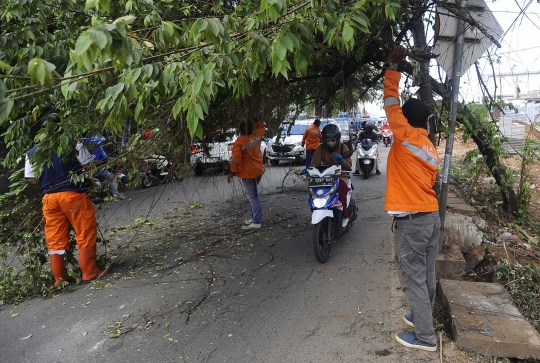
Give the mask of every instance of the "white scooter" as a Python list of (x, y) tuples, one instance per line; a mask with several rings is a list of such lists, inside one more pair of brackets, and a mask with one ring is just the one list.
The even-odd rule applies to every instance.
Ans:
[(357, 162), (356, 169), (364, 174), (364, 179), (367, 179), (369, 175), (374, 169), (378, 162), (378, 144), (370, 139), (364, 139), (358, 144), (357, 153)]

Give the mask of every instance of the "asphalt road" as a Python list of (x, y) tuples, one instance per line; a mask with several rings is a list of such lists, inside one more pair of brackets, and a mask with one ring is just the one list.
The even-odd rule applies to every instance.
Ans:
[[(118, 258), (110, 275), (97, 285), (77, 285), (74, 290), (49, 299), (34, 299), (16, 306), (0, 306), (0, 362), (210, 362), (395, 362), (397, 352), (392, 337), (392, 311), (395, 306), (396, 277), (393, 268), (391, 222), (383, 207), (386, 178), (385, 166), (388, 149), (381, 146), (382, 176), (371, 175), (368, 180), (353, 176), (354, 196), (359, 207), (359, 216), (351, 231), (335, 244), (330, 262), (319, 264), (315, 259), (311, 245), (310, 213), (307, 204), (306, 181), (290, 174), (290, 165), (268, 166), (261, 184), (264, 217), (262, 230), (245, 232), (239, 228), (247, 212), (247, 204), (238, 181), (227, 185), (225, 177), (187, 177), (179, 183), (132, 191), (125, 201), (115, 202), (99, 211), (101, 230), (116, 228), (111, 237), (110, 252)], [(378, 355), (385, 348), (390, 355)]]

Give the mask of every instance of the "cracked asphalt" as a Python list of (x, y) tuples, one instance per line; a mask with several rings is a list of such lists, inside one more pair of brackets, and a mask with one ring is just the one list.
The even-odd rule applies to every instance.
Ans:
[(353, 175), (354, 195), (359, 209), (359, 216), (350, 232), (333, 246), (331, 259), (324, 265), (316, 261), (312, 251), (310, 213), (307, 203), (306, 181), (289, 173), (290, 165), (268, 166), (260, 186), (264, 214), (263, 229), (247, 232), (239, 229), (247, 213), (248, 204), (238, 181), (228, 184), (223, 176), (186, 177), (180, 182), (130, 192), (129, 198), (98, 210), (101, 231), (109, 240), (107, 249), (99, 248), (115, 261), (110, 274), (96, 284), (78, 285), (49, 299), (34, 299), (15, 306), (0, 306), (0, 362), (101, 362), (392, 362), (403, 361), (403, 351), (392, 340), (397, 310), (403, 302), (397, 294), (397, 278), (394, 271), (391, 220), (384, 212), (385, 170), (387, 149), (383, 147), (381, 153), (383, 176), (371, 175), (368, 180)]

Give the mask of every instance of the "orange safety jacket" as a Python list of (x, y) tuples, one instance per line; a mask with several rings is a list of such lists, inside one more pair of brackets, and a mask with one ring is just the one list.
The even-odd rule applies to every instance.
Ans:
[(263, 157), (260, 146), (265, 130), (264, 125), (260, 122), (255, 123), (255, 129), (252, 134), (239, 136), (233, 145), (232, 152), (231, 170), (235, 176), (245, 179), (254, 179), (260, 176), (264, 172), (263, 163)]
[(385, 201), (385, 210), (397, 212), (431, 212), (439, 209), (435, 191), (433, 190), (440, 162), (440, 158), (436, 149), (428, 138), (427, 129), (411, 127), (403, 113), (400, 104), (398, 89), (401, 76), (399, 72), (387, 69), (385, 74), (384, 89), (384, 106), (388, 121), (394, 136), (394, 142), (389, 152), (387, 164), (387, 183)]
[(320, 140), (322, 136), (322, 134), (320, 128), (313, 123), (312, 124), (312, 125), (306, 129), (303, 135), (303, 137), (301, 145), (304, 146), (305, 144), (305, 149), (308, 150), (313, 150), (317, 149), (320, 144)]

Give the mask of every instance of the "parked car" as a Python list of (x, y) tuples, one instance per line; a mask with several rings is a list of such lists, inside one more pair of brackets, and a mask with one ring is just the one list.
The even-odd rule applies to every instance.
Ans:
[[(214, 170), (218, 173), (228, 169), (232, 156), (232, 147), (238, 136), (236, 128), (232, 128), (224, 130), (218, 130), (210, 137), (206, 138), (204, 142), (193, 143), (191, 146), (192, 151), (191, 158), (191, 162), (195, 175), (202, 175), (205, 171)], [(267, 163), (267, 143), (265, 139), (262, 139), (260, 145), (263, 156), (263, 163)]]
[(303, 137), (304, 131), (313, 123), (314, 119), (306, 119), (304, 120), (297, 120), (293, 123), (283, 123), (280, 127), (280, 131), (276, 136), (269, 140), (269, 144), (267, 150), (268, 159), (272, 165), (278, 165), (281, 160), (286, 161), (300, 163), (305, 163), (306, 156), (304, 147), (301, 146), (301, 142)]

